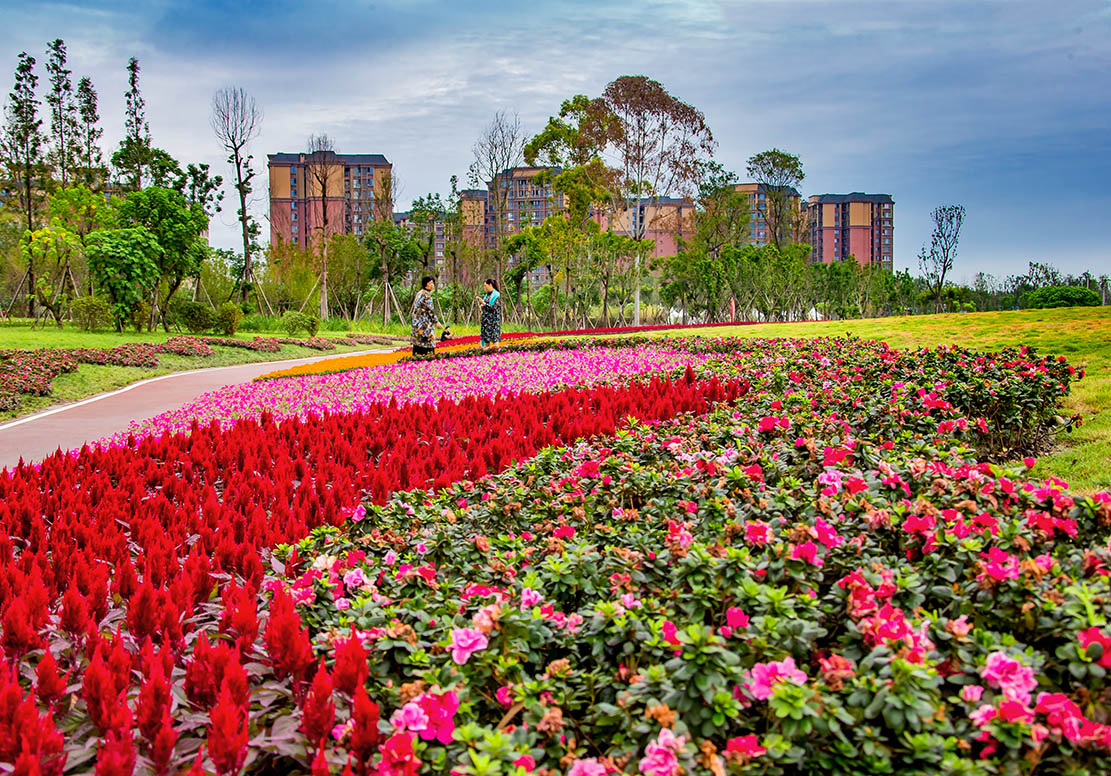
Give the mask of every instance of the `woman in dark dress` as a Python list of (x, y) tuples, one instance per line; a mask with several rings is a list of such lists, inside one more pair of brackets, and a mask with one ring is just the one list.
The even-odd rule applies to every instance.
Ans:
[(434, 279), (430, 276), (423, 276), (421, 283), (421, 287), (414, 300), (412, 311), (412, 325), (411, 342), (414, 356), (434, 354), (435, 342), (435, 329), (438, 323), (434, 310), (432, 293), (435, 287)]
[(501, 339), (501, 318), (500, 295), (496, 281), (488, 277), (484, 283), (485, 295), (480, 298), (482, 314), (481, 319), (480, 346), (484, 349), (497, 344)]

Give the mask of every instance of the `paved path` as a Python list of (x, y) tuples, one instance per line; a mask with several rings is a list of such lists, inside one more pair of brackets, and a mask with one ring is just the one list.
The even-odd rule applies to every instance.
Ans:
[(368, 350), (344, 353), (340, 355), (207, 368), (164, 375), (137, 382), (120, 389), (56, 407), (0, 424), (0, 469), (16, 465), (21, 457), (26, 462), (38, 462), (60, 448), (64, 450), (78, 449), (87, 442), (94, 442), (128, 428), (132, 420), (142, 420), (180, 407), (204, 393), (243, 382), (276, 369), (365, 353), (392, 352), (387, 350)]

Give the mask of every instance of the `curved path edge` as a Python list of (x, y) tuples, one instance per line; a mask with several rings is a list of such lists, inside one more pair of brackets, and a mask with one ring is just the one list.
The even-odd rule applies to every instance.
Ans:
[(0, 469), (15, 467), (21, 458), (26, 463), (37, 462), (57, 451), (78, 449), (84, 444), (94, 442), (128, 428), (132, 420), (142, 420), (179, 407), (203, 394), (226, 386), (245, 382), (282, 366), (286, 367), (370, 353), (393, 352), (393, 349), (370, 349), (327, 356), (313, 356), (301, 358), (202, 368), (145, 378), (117, 389), (44, 410), (0, 424)]

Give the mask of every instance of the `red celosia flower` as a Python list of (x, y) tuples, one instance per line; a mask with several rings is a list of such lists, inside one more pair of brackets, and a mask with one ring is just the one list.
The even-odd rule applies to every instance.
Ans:
[(162, 776), (167, 773), (169, 765), (178, 736), (172, 725), (172, 720), (167, 712), (162, 722), (162, 726), (158, 731), (150, 745), (148, 751), (156, 776)]
[(165, 724), (170, 711), (172, 698), (170, 684), (164, 673), (162, 663), (156, 660), (151, 667), (147, 677), (140, 691), (136, 705), (136, 722), (143, 737), (148, 743), (152, 743)]
[(21, 598), (14, 598), (9, 603), (3, 615), (1, 627), (0, 644), (3, 648), (5, 654), (13, 660), (17, 660), (28, 651), (43, 647), (43, 641), (38, 632), (32, 627), (30, 615), (26, 605)]
[(347, 748), (357, 757), (360, 774), (367, 774), (371, 760), (380, 741), (378, 726), (380, 715), (379, 706), (369, 699), (365, 686), (361, 684), (356, 687), (352, 710), (353, 724)]
[(219, 776), (232, 776), (239, 773), (246, 756), (248, 740), (247, 713), (245, 709), (235, 704), (226, 685), (221, 691), (218, 701), (210, 713), (210, 726), (207, 742), (210, 756)]
[(68, 682), (69, 672), (62, 676), (59, 671), (57, 662), (48, 648), (36, 669), (36, 677), (35, 694), (39, 701), (48, 706), (53, 706), (60, 700), (65, 693)]
[(328, 737), (335, 720), (335, 705), (332, 697), (333, 693), (333, 682), (322, 660), (319, 665), (314, 679), (302, 705), (302, 712), (303, 716), (300, 728), (311, 742)]
[(62, 599), (59, 624), (63, 631), (71, 635), (75, 635), (85, 632), (90, 624), (89, 611), (85, 599), (75, 587), (71, 585)]
[(351, 637), (340, 641), (336, 648), (336, 660), (334, 672), (334, 681), (336, 689), (350, 696), (354, 694), (357, 687), (365, 683), (368, 673), (368, 655), (362, 644), (361, 639), (356, 636), (353, 627)]
[(99, 743), (95, 771), (95, 776), (131, 776), (134, 770), (136, 757), (131, 731), (117, 731), (113, 730)]
[(317, 750), (311, 765), (311, 776), (331, 776), (331, 769), (326, 754), (326, 748), (325, 743), (322, 739), (318, 745)]
[(301, 620), (294, 608), (293, 600), (283, 590), (278, 590), (273, 596), (265, 636), (266, 646), (272, 664), (279, 678), (289, 675), (296, 681), (301, 681), (314, 661), (313, 654), (307, 631), (302, 627)]

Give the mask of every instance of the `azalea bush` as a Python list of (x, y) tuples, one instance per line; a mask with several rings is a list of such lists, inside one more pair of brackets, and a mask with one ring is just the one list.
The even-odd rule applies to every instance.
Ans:
[[(788, 409), (778, 397), (749, 395), (739, 410), (658, 426), (638, 425), (613, 439), (547, 451), (504, 475), (439, 491), (398, 494), (388, 504), (359, 506), (351, 529), (324, 528), (278, 554), (289, 561), (284, 574), (264, 585), (277, 601), (293, 600), (330, 673), (349, 682), (351, 652), (357, 652), (358, 680), (381, 705), (381, 736), (435, 772), (486, 773), (543, 768), (565, 773), (796, 772), (1100, 772), (1111, 753), (1108, 603), (1111, 599), (1111, 496), (1071, 497), (1062, 482), (1026, 482), (1025, 469), (977, 463), (949, 430), (922, 439), (867, 437), (841, 418), (836, 402), (814, 395)], [(339, 764), (365, 731), (348, 695), (335, 691), (332, 737), (316, 746), (317, 755)]]

